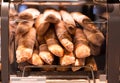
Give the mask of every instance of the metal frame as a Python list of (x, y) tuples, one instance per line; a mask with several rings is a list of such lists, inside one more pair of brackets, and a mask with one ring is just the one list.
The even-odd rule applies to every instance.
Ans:
[(9, 17), (8, 13), (9, 15), (9, 3), (7, 2), (2, 2), (1, 5), (1, 54), (2, 68), (1, 74), (2, 76), (1, 75), (2, 79), (2, 83), (9, 83), (10, 74), (9, 71), (9, 46), (8, 48), (9, 44), (9, 27), (8, 29), (9, 25), (9, 20), (8, 15)]
[(108, 39), (107, 37), (108, 41), (107, 40), (108, 44), (107, 49), (108, 50), (107, 59), (107, 71), (108, 83), (120, 83), (119, 77), (120, 75), (120, 69), (119, 71), (120, 63), (120, 36), (119, 38), (120, 34), (120, 8), (119, 4), (112, 4), (114, 8), (114, 11), (110, 13), (109, 14), (110, 18), (109, 16), (108, 23)]
[[(108, 83), (119, 83), (119, 77), (120, 73), (119, 69), (120, 63), (120, 37), (119, 39), (120, 33), (120, 8), (118, 4), (114, 4), (115, 9), (114, 12), (110, 13), (110, 18), (108, 20), (108, 26), (107, 43), (107, 52), (106, 57), (107, 61), (106, 65), (107, 63), (107, 75)], [(1, 34), (1, 50), (2, 69), (1, 73), (2, 71), (2, 83), (9, 83), (10, 79), (9, 60), (9, 46), (8, 48), (9, 44), (9, 17), (8, 18), (9, 10), (9, 2), (3, 2), (1, 5), (1, 25), (2, 29)]]

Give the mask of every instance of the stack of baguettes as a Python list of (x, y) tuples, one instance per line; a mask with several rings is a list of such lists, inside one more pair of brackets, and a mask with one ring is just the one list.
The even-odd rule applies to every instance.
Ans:
[[(43, 13), (40, 13), (37, 9), (31, 8), (29, 8), (19, 13), (19, 19), (22, 20), (18, 23), (16, 31), (16, 47), (17, 45), (16, 54), (17, 62), (19, 63), (26, 62), (26, 61), (31, 64), (39, 66), (40, 65), (48, 64), (49, 65), (55, 64), (59, 65), (64, 66), (72, 65), (72, 70), (75, 71), (79, 70), (81, 66), (88, 65), (93, 65), (94, 70), (97, 70), (97, 65), (96, 67), (95, 61), (91, 55), (99, 55), (100, 51), (100, 48), (103, 43), (104, 39), (105, 39), (103, 35), (99, 30), (97, 26), (93, 23), (91, 19), (85, 15), (79, 12), (68, 12), (65, 10), (58, 10), (60, 11), (53, 9), (45, 9)], [(64, 68), (59, 68), (56, 70), (66, 71), (64, 70), (68, 70)], [(57, 57), (59, 61), (55, 62), (56, 57)], [(91, 60), (91, 63), (87, 63), (86, 61), (90, 62)], [(90, 58), (90, 59), (87, 58), (91, 57)]]

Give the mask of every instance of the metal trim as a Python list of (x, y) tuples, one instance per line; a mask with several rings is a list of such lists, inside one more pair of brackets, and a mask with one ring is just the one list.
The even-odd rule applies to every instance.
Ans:
[(120, 72), (119, 74), (120, 59), (120, 36), (119, 38), (120, 34), (120, 15), (118, 11), (120, 10), (119, 8), (119, 4), (113, 4), (114, 8), (113, 12), (109, 13), (108, 26), (109, 27), (108, 30), (108, 39), (107, 37), (108, 41), (108, 44), (107, 49), (108, 47), (107, 52), (108, 50), (107, 59), (107, 73), (108, 83), (119, 83), (119, 76)]
[(1, 5), (1, 54), (2, 68), (1, 74), (2, 76), (2, 83), (9, 83), (10, 76), (9, 69), (9, 27), (8, 29), (9, 25), (9, 17), (8, 19), (9, 13), (9, 3), (7, 2), (2, 2)]

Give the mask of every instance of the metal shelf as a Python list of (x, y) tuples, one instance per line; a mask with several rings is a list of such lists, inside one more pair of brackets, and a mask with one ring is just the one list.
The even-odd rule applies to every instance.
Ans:
[(93, 2), (93, 0), (9, 0), (10, 2), (14, 1), (12, 2), (19, 2), (17, 1), (26, 2), (84, 2), (82, 1), (86, 2), (90, 2), (88, 1)]
[(21, 3), (26, 2), (36, 2), (49, 3), (59, 2), (60, 3), (74, 3), (72, 2), (77, 3), (82, 3), (80, 4), (84, 3), (88, 3), (86, 4), (90, 3), (101, 4), (106, 4), (107, 2), (107, 0), (4, 0), (4, 2), (23, 2)]

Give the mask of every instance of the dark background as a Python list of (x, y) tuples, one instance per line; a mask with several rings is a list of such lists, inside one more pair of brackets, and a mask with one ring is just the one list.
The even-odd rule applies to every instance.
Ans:
[(108, 3), (120, 3), (120, 0), (107, 0)]

